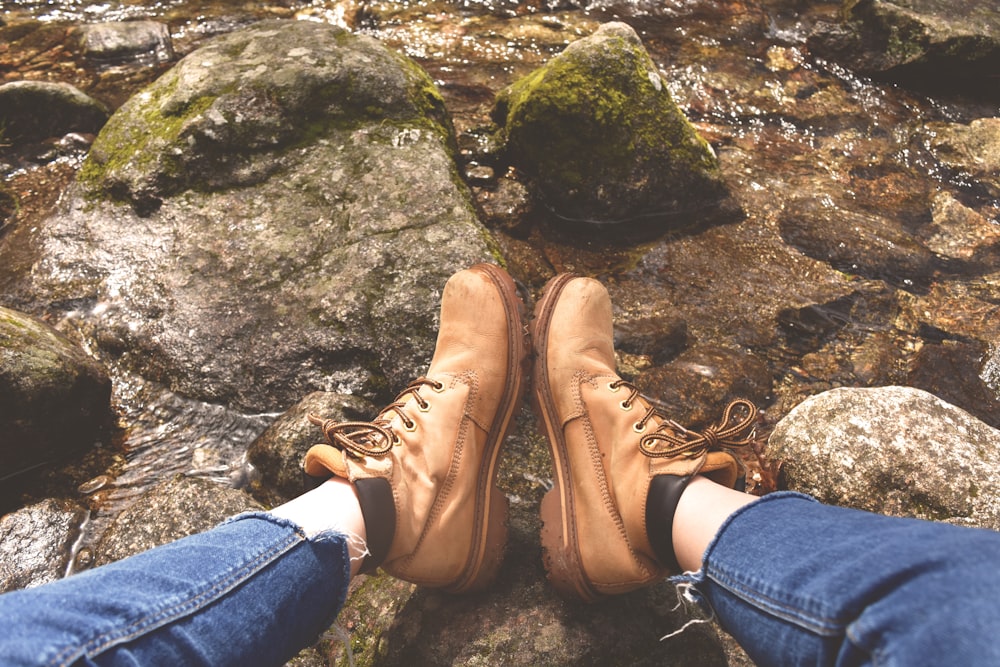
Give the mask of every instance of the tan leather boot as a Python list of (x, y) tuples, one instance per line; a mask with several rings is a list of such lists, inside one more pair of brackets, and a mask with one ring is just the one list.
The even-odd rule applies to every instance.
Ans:
[(527, 341), (515, 285), (509, 275), (498, 267), (484, 264), (457, 273), (448, 280), (442, 296), (439, 336), (427, 375), (414, 381), (371, 422), (337, 422), (311, 418), (322, 427), (328, 443), (311, 447), (304, 460), (305, 473), (313, 478), (342, 477), (355, 483), (365, 520), (369, 554), (361, 571), (371, 572), (379, 565), (393, 576), (412, 582), (463, 593), (488, 586), (498, 570), (507, 536), (507, 498), (495, 485), (500, 448), (519, 406), (526, 378)]
[[(544, 563), (554, 586), (567, 598), (591, 601), (604, 594), (622, 593), (649, 585), (678, 570), (671, 537), (674, 509), (690, 477), (700, 473), (732, 488), (744, 468), (728, 447), (745, 446), (758, 414), (754, 406), (744, 400), (731, 403), (720, 425), (696, 434), (667, 419), (615, 373), (611, 301), (605, 288), (598, 281), (564, 274), (551, 279), (536, 306), (532, 332), (536, 355), (533, 374), (533, 397), (540, 425), (550, 442), (554, 464), (554, 486), (542, 501)], [(731, 424), (738, 409), (746, 413), (736, 424)]]

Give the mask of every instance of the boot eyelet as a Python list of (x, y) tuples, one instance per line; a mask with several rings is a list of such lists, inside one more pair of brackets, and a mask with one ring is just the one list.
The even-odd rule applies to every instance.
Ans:
[(410, 420), (408, 421), (404, 421), (403, 426), (404, 430), (411, 433), (416, 431), (417, 425), (415, 421)]
[(643, 433), (645, 430), (645, 424), (641, 422), (635, 422), (632, 427), (633, 431), (637, 433)]
[(632, 409), (633, 405), (630, 401), (626, 400), (625, 400), (620, 403), (620, 407), (624, 410), (626, 411), (630, 411)]
[(437, 393), (443, 393), (446, 388), (443, 382), (436, 381), (430, 385), (432, 390)]
[(418, 410), (421, 412), (426, 413), (430, 411), (431, 405), (430, 403), (425, 401), (421, 404), (418, 404)]
[(611, 392), (616, 393), (621, 390), (621, 385), (616, 381), (612, 381), (607, 384), (607, 387)]

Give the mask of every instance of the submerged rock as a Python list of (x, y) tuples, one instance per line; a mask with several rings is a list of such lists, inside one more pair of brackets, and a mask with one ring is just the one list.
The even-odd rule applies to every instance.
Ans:
[(755, 356), (744, 351), (717, 346), (703, 345), (690, 348), (668, 363), (643, 372), (635, 380), (636, 386), (646, 395), (660, 402), (668, 416), (686, 427), (702, 428), (717, 422), (727, 404), (737, 398), (743, 398), (762, 406), (770, 397), (772, 382), (771, 373), (766, 364)]
[(844, 0), (844, 22), (838, 25), (820, 24), (810, 37), (809, 44), (813, 51), (835, 59), (863, 74), (878, 75), (921, 88), (955, 90), (1000, 100), (1000, 87), (984, 83), (993, 80), (1000, 65), (1000, 14), (992, 0)]
[(925, 131), (925, 140), (931, 151), (945, 167), (972, 178), (985, 189), (987, 194), (992, 197), (1000, 197), (1000, 117), (975, 119), (967, 125), (959, 123), (933, 123), (928, 125)]
[(441, 99), (428, 76), (412, 62), (368, 38), (314, 22), (273, 21), (221, 37), (189, 56), (118, 110), (98, 137), (65, 206), (41, 226), (31, 245), (10, 252), (35, 254), (22, 273), (5, 277), (8, 292), (34, 310), (77, 309), (80, 325), (100, 349), (140, 374), (191, 398), (271, 413), (318, 389), (387, 396), (420, 373), (433, 351), (440, 291), (450, 274), (473, 263), (494, 260), (492, 238), (478, 221), (453, 159), (453, 134)]
[(23, 313), (0, 307), (0, 479), (42, 464), (53, 462), (94, 445), (109, 424), (111, 413), (110, 405), (111, 383), (105, 369), (79, 347), (44, 322)]
[(679, 110), (635, 31), (624, 23), (607, 23), (590, 36), (573, 43), (551, 61), (499, 93), (493, 111), (494, 120), (503, 130), (507, 160), (528, 178), (534, 195), (558, 216), (576, 222), (610, 223), (676, 219), (687, 209), (712, 207), (724, 196), (714, 153)]
[(827, 262), (835, 269), (869, 278), (881, 279), (893, 285), (905, 288), (924, 286), (931, 280), (940, 263), (937, 257), (916, 238), (906, 230), (898, 219), (862, 211), (852, 211), (830, 207), (813, 197), (803, 197), (788, 202), (779, 220), (782, 237), (791, 246), (797, 248), (810, 257)]
[(1000, 529), (1000, 432), (963, 411), (922, 390), (906, 387), (884, 387), (865, 389), (835, 389), (805, 400), (777, 424), (769, 440), (768, 457), (782, 463), (790, 488), (814, 495), (823, 502), (889, 514), (947, 521), (951, 523)]
[(70, 84), (38, 81), (16, 81), (0, 85), (0, 138), (17, 142), (37, 141), (50, 137), (60, 137), (71, 132), (97, 133), (108, 119), (109, 113), (105, 106)]

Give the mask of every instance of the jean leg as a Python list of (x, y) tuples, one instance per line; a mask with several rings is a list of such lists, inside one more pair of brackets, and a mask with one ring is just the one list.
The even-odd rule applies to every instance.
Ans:
[(241, 515), (213, 529), (50, 584), (0, 595), (0, 665), (279, 665), (312, 642), (332, 623), (345, 598), (351, 572), (346, 536), (331, 532), (308, 538), (293, 523), (262, 513)]
[(888, 516), (823, 505), (801, 494), (777, 493), (742, 508), (727, 520), (706, 552), (702, 571), (680, 579), (695, 584), (695, 592), (713, 609), (721, 624), (759, 665), (981, 665), (1000, 663), (1000, 532)]

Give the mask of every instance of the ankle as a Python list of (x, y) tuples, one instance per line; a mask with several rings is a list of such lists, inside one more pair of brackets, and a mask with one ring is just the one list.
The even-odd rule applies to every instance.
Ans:
[(758, 499), (757, 497), (720, 485), (701, 475), (696, 475), (689, 482), (678, 500), (672, 523), (672, 535), (673, 549), (681, 569), (685, 571), (696, 571), (701, 568), (705, 552), (723, 524), (733, 512)]
[(315, 488), (271, 510), (272, 515), (291, 521), (300, 527), (308, 538), (326, 531), (336, 531), (346, 535), (350, 556), (352, 577), (360, 569), (367, 551), (366, 544), (367, 538), (364, 519), (356, 490), (353, 484), (342, 478), (332, 477)]

